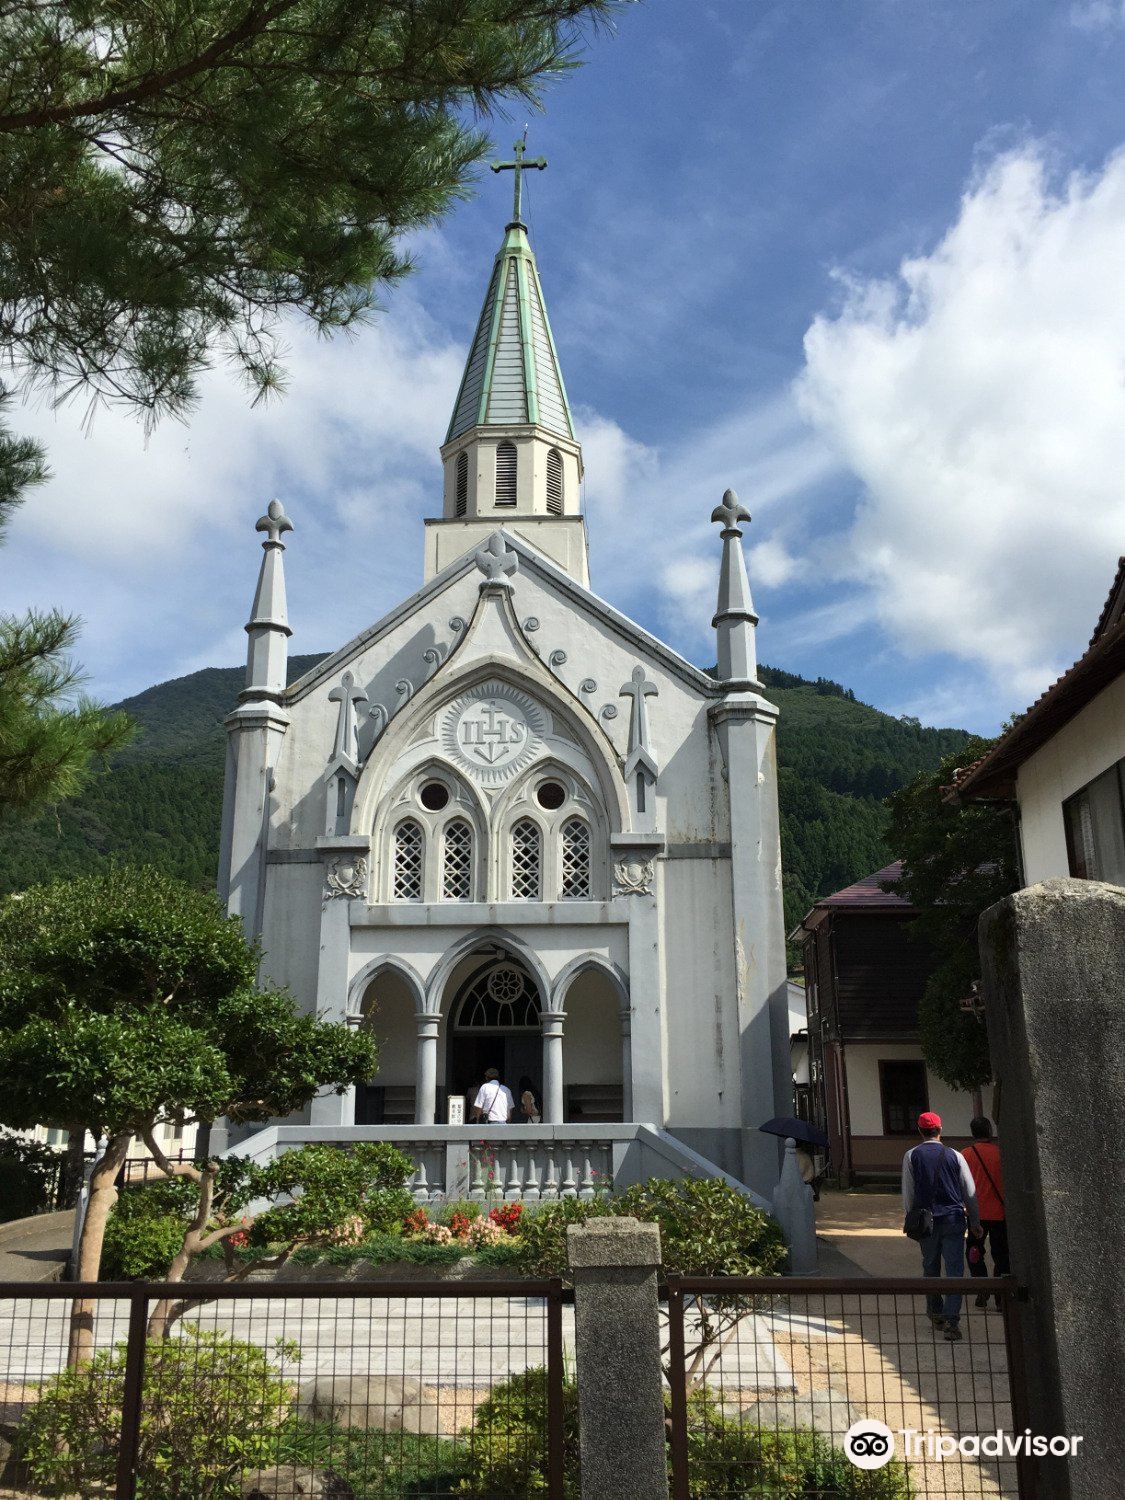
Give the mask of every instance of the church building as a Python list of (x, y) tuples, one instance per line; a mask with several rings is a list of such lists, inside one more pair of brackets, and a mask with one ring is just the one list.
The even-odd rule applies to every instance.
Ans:
[(542, 1102), (542, 1124), (517, 1128), (528, 1154), (519, 1181), (526, 1196), (545, 1196), (567, 1171), (593, 1173), (568, 1155), (575, 1141), (617, 1145), (645, 1139), (653, 1162), (698, 1159), (767, 1194), (777, 1181), (777, 1142), (756, 1127), (792, 1106), (775, 756), (776, 711), (757, 682), (756, 627), (741, 539), (747, 513), (729, 490), (711, 516), (719, 526), (714, 673), (701, 670), (590, 591), (582, 457), (519, 196), (522, 148), (516, 148), (515, 205), (491, 273), (443, 447), (444, 490), (425, 526), (421, 586), (379, 620), (287, 687), (288, 621), (282, 560), (292, 523), (276, 500), (257, 523), (264, 554), (250, 621), (246, 685), (230, 717), (222, 834), (220, 895), (264, 946), (264, 974), (322, 1017), (373, 1029), (380, 1046), (379, 1072), (363, 1089), (317, 1096), (304, 1120), (279, 1121), (281, 1138), (394, 1139), (434, 1178), (442, 1174), (441, 1141), (481, 1136), (458, 1126), (464, 1102), (494, 1066), (514, 1093), (525, 1078)]

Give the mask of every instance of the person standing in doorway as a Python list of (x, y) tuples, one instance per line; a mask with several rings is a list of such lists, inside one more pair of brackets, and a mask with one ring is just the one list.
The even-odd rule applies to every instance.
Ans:
[[(963, 1277), (966, 1219), (974, 1235), (979, 1236), (981, 1228), (975, 1182), (964, 1156), (941, 1142), (942, 1122), (938, 1114), (926, 1111), (918, 1117), (918, 1128), (923, 1140), (904, 1155), (902, 1171), (902, 1192), (904, 1211), (909, 1222), (913, 1210), (928, 1211), (933, 1221), (919, 1237), (924, 1277), (938, 1277), (944, 1272), (950, 1278)], [(960, 1341), (961, 1293), (951, 1293), (943, 1298), (938, 1294), (927, 1298), (928, 1313), (935, 1328), (942, 1330), (947, 1341)]]
[(493, 1124), (510, 1122), (515, 1109), (515, 1103), (512, 1093), (500, 1080), (499, 1070), (490, 1067), (485, 1074), (485, 1082), (477, 1093), (474, 1101), (473, 1120)]
[(519, 1079), (519, 1106), (522, 1122), (529, 1124), (539, 1124), (541, 1120), (541, 1106), (535, 1091), (533, 1082), (529, 1076), (525, 1075)]
[[(969, 1271), (974, 1278), (988, 1275), (985, 1253), (986, 1241), (991, 1252), (994, 1276), (998, 1277), (1010, 1274), (1009, 1252), (1003, 1189), (1003, 1181), (999, 1146), (993, 1135), (991, 1122), (986, 1117), (976, 1117), (969, 1123), (973, 1141), (964, 1154), (976, 1186), (982, 1231), (980, 1238), (970, 1238), (968, 1249)], [(985, 1307), (988, 1303), (988, 1294), (978, 1294), (975, 1299), (976, 1306)], [(1001, 1297), (996, 1295), (996, 1306), (1001, 1307)]]

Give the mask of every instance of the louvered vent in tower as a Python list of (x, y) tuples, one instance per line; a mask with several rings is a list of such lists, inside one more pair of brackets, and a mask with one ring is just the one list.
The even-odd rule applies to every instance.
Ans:
[(468, 472), (468, 452), (462, 451), (458, 456), (456, 463), (455, 486), (455, 515), (463, 518), (467, 513)]
[(547, 509), (549, 513), (559, 515), (563, 514), (563, 464), (561, 455), (557, 449), (553, 448), (548, 451), (547, 462)]
[(496, 459), (496, 481), (495, 502), (497, 506), (515, 506), (517, 502), (517, 450), (513, 443), (506, 441), (498, 445)]

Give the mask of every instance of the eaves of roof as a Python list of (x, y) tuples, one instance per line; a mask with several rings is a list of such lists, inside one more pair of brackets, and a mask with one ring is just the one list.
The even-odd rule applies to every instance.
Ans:
[(949, 793), (951, 799), (1010, 801), (1015, 798), (1016, 776), (1020, 766), (1057, 733), (1125, 670), (1125, 614), (1119, 613), (1113, 623), (1106, 625), (1125, 579), (1125, 559), (1089, 649), (1069, 670), (1062, 675), (1012, 724), (983, 757), (957, 773)]
[(882, 869), (838, 891), (818, 900), (804, 917), (788, 940), (795, 941), (800, 933), (814, 931), (822, 922), (835, 913), (843, 914), (858, 913), (887, 915), (898, 918), (917, 916), (919, 911), (907, 898), (882, 889), (883, 884), (899, 879), (903, 869), (903, 861), (895, 861)]
[[(520, 567), (539, 573), (583, 609), (600, 618), (617, 633), (656, 660), (695, 691), (708, 698), (724, 697), (727, 687), (685, 659), (679, 653), (585, 587), (535, 549), (519, 535), (500, 526), (499, 530), (510, 548), (520, 554)], [(466, 552), (372, 625), (287, 687), (283, 702), (296, 703), (324, 681), (333, 678), (356, 657), (443, 591), (451, 582), (476, 569), (475, 551)]]

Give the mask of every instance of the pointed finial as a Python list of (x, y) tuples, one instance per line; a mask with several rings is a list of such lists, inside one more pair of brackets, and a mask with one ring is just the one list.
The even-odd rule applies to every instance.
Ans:
[(293, 530), (293, 524), (285, 514), (282, 503), (275, 498), (269, 502), (266, 513), (256, 521), (256, 531), (267, 532), (267, 537), (262, 547), (285, 545), (279, 541), (282, 535)]
[(357, 709), (369, 700), (365, 690), (357, 687), (352, 672), (345, 671), (339, 685), (331, 690), (328, 695), (329, 701), (338, 703), (338, 719), (333, 754), (334, 759), (345, 759), (354, 763), (358, 757), (358, 728)]
[(751, 522), (751, 513), (739, 501), (736, 492), (732, 489), (727, 489), (724, 494), (722, 504), (714, 508), (711, 517), (712, 523), (722, 523), (724, 529), (722, 533), (724, 537), (730, 534), (741, 537), (742, 533), (738, 524), (740, 521)]

